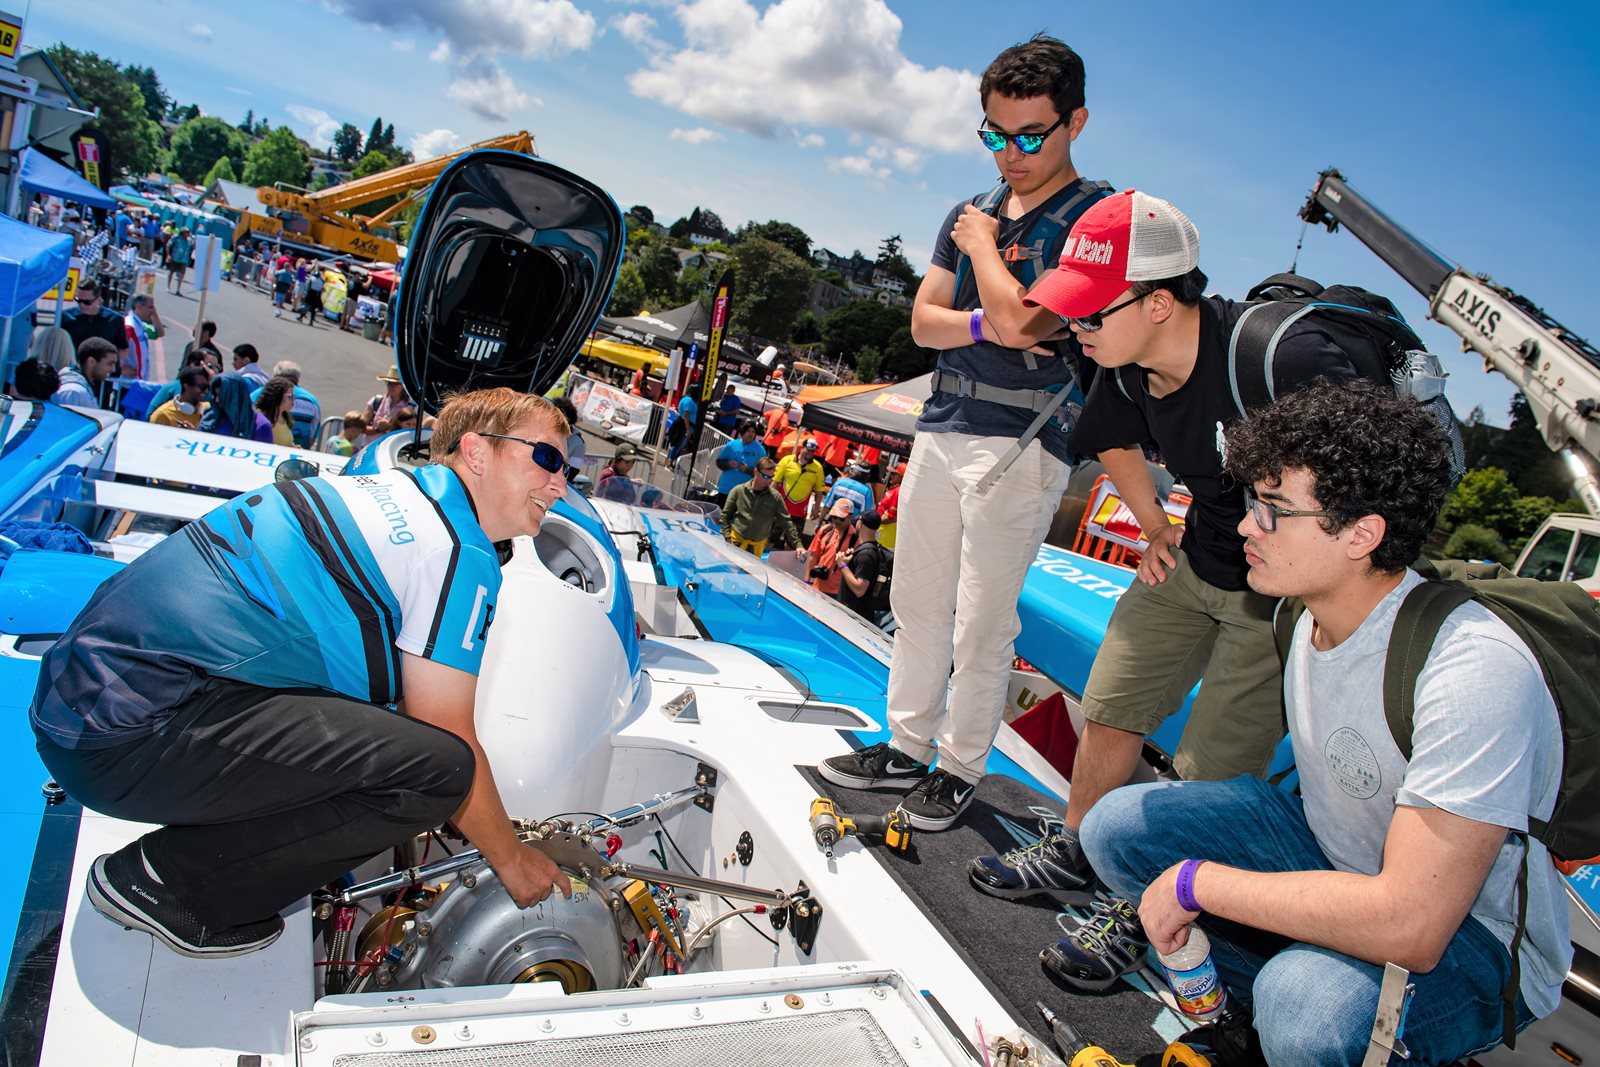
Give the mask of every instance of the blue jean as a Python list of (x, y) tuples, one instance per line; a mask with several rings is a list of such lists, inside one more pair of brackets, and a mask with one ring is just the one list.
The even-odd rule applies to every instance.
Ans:
[[(1100, 878), (1116, 893), (1134, 901), (1165, 869), (1187, 858), (1207, 859), (1245, 870), (1283, 872), (1333, 869), (1307, 825), (1299, 797), (1254, 778), (1241, 777), (1221, 782), (1165, 782), (1121, 788), (1107, 795), (1091, 811), (1080, 828), (1083, 847)], [(1360, 1063), (1370, 1038), (1384, 969), (1333, 951), (1209, 916), (1197, 920), (1210, 939), (1215, 964), (1231, 998), (1251, 1009), (1267, 1060), (1273, 1065), (1339, 1065)], [(1402, 1038), (1412, 1051), (1411, 1064), (1444, 1064), (1499, 1044), (1502, 1034), (1502, 992), (1511, 972), (1506, 946), (1470, 915), (1454, 936), (1439, 964), (1431, 972), (1410, 976), (1416, 988)], [(1518, 1029), (1527, 1026), (1534, 1017), (1518, 996)]]

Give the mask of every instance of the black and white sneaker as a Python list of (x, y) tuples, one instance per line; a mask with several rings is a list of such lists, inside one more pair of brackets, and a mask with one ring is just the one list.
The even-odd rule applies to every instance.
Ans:
[(1040, 959), (1045, 969), (1077, 992), (1103, 992), (1123, 976), (1139, 969), (1147, 957), (1149, 946), (1135, 907), (1125, 899), (1114, 898), (1094, 903), (1088, 918), (1078, 928), (1041, 952)]
[(209, 929), (182, 904), (151, 868), (143, 854), (139, 840), (116, 852), (98, 857), (87, 878), (87, 896), (97, 911), (115, 923), (149, 933), (179, 955), (202, 959), (235, 957), (256, 951), (273, 943), (285, 928), (281, 916), (224, 929)]
[(930, 767), (904, 754), (890, 743), (882, 742), (856, 752), (823, 760), (817, 767), (818, 774), (830, 783), (847, 788), (907, 791), (929, 776)]
[(1094, 899), (1096, 877), (1081, 849), (1076, 833), (1055, 820), (1040, 819), (1040, 840), (1035, 843), (1004, 854), (975, 857), (968, 865), (969, 882), (981, 892), (1003, 899), (1019, 899), (1042, 896), (1067, 904), (1090, 904)]
[(975, 785), (941, 769), (936, 769), (913, 788), (900, 805), (912, 827), (918, 830), (933, 832), (946, 830), (956, 822), (969, 805), (975, 791)]

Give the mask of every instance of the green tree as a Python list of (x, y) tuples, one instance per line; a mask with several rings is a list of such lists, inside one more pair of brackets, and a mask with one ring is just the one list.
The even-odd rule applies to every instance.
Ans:
[(876, 381), (882, 372), (884, 364), (884, 359), (882, 354), (876, 347), (868, 345), (858, 350), (856, 354), (855, 367), (858, 379), (864, 383), (870, 383)]
[(1469, 524), (1485, 527), (1504, 537), (1516, 529), (1521, 521), (1516, 507), (1519, 493), (1505, 471), (1497, 467), (1486, 467), (1468, 471), (1446, 500), (1440, 512), (1440, 527), (1448, 532)]
[(375, 118), (365, 140), (365, 144), (368, 151), (381, 150), (383, 142), (383, 122), (381, 116)]
[(1443, 551), (1446, 558), (1468, 560), (1489, 559), (1504, 563), (1511, 562), (1511, 556), (1505, 544), (1494, 530), (1474, 523), (1465, 523), (1457, 528), (1446, 541)]
[(242, 132), (248, 135), (254, 133), (255, 123), (253, 109), (248, 109), (244, 119), (237, 128)]
[(221, 159), (226, 158), (233, 162), (235, 173), (242, 164), (246, 149), (246, 139), (239, 131), (220, 118), (203, 116), (183, 124), (173, 133), (170, 146), (170, 166), (184, 181), (192, 183), (198, 181)]
[(647, 301), (665, 304), (675, 297), (681, 264), (675, 251), (669, 246), (661, 244), (651, 244), (640, 257), (637, 263), (637, 270), (644, 285)]
[(150, 120), (159, 123), (173, 102), (161, 85), (158, 77), (152, 67), (140, 67), (129, 64), (123, 68), (123, 72), (142, 92), (145, 114)]
[(805, 232), (795, 225), (777, 220), (770, 220), (763, 223), (749, 223), (740, 229), (734, 237), (734, 242), (738, 243), (750, 238), (761, 238), (781, 245), (803, 260), (809, 261), (811, 254), (811, 240)]
[(877, 269), (892, 277), (902, 280), (906, 285), (907, 295), (913, 295), (921, 279), (903, 255), (900, 235), (895, 234), (883, 239), (875, 265)]
[(670, 237), (684, 239), (688, 237), (690, 224), (688, 218), (681, 217), (671, 224), (668, 231)]
[(314, 174), (310, 188), (313, 191), (320, 191), (329, 188), (335, 184), (335, 179), (333, 173), (329, 171), (322, 171)]
[(927, 373), (935, 368), (938, 352), (918, 346), (912, 336), (909, 324), (894, 330), (884, 348), (885, 370), (892, 381), (903, 381)]
[(243, 183), (255, 186), (269, 186), (279, 183), (304, 188), (307, 184), (311, 168), (309, 151), (304, 143), (287, 127), (277, 127), (266, 133), (264, 137), (249, 148), (244, 165)]
[(806, 262), (783, 246), (761, 238), (751, 238), (740, 243), (732, 252), (732, 263), (736, 279), (731, 317), (736, 331), (747, 337), (786, 338), (798, 314), (805, 306), (811, 283), (811, 270)]
[(393, 165), (392, 161), (383, 151), (373, 150), (368, 150), (355, 164), (352, 171), (352, 177), (357, 179), (367, 177), (390, 169)]
[(46, 50), (50, 59), (68, 82), (75, 88), (86, 107), (101, 111), (97, 127), (102, 133), (106, 158), (113, 169), (143, 176), (158, 164), (160, 127), (148, 117), (142, 90), (110, 60), (88, 51), (79, 51), (59, 42)]
[(1493, 462), (1505, 470), (1514, 484), (1523, 494), (1564, 497), (1570, 492), (1570, 481), (1562, 460), (1546, 444), (1535, 414), (1524, 396), (1519, 392), (1513, 396), (1510, 407), (1510, 429), (1495, 443)]
[(342, 161), (348, 164), (360, 156), (363, 142), (359, 128), (347, 122), (342, 124), (332, 139), (333, 154)]
[(207, 186), (218, 180), (237, 181), (237, 172), (234, 168), (229, 157), (221, 156), (203, 178), (203, 184)]
[(901, 327), (909, 327), (910, 315), (905, 309), (887, 307), (873, 300), (857, 300), (842, 305), (830, 311), (821, 322), (821, 335), (828, 356), (853, 361), (856, 351), (869, 346), (885, 351), (888, 347), (891, 338)]
[(636, 315), (643, 308), (645, 300), (645, 286), (635, 265), (631, 263), (624, 263), (620, 269), (606, 309), (606, 315), (624, 317)]
[(822, 339), (818, 318), (809, 310), (803, 310), (796, 317), (790, 333), (790, 341), (796, 344), (807, 345), (819, 343)]
[(642, 204), (635, 204), (628, 209), (627, 216), (636, 219), (647, 227), (654, 224), (655, 218), (653, 211), (647, 206)]
[(708, 269), (701, 267), (685, 269), (678, 277), (675, 292), (676, 304), (681, 306), (697, 299), (709, 305), (710, 294), (707, 292), (711, 282)]

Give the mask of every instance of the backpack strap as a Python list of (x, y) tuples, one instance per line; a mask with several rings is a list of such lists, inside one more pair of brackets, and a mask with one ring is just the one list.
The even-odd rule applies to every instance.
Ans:
[[(1009, 188), (1003, 177), (997, 184), (975, 201), (973, 205), (985, 214), (996, 218)], [(961, 292), (971, 272), (970, 258), (963, 252), (958, 252), (958, 258), (956, 263), (953, 301), (959, 304)]]
[(1389, 642), (1383, 678), (1383, 696), (1385, 715), (1394, 741), (1406, 760), (1411, 760), (1416, 684), (1441, 627), (1447, 617), (1459, 607), (1475, 598), (1470, 588), (1456, 582), (1426, 581), (1408, 593), (1398, 610)]
[(1506, 1047), (1514, 1051), (1517, 1031), (1516, 1020), (1516, 1004), (1520, 989), (1520, 947), (1525, 935), (1528, 900), (1528, 876), (1530, 844), (1527, 833), (1517, 833), (1522, 839), (1524, 854), (1516, 883), (1517, 905), (1517, 919), (1512, 941), (1509, 947), (1511, 962), (1510, 975), (1502, 993), (1503, 1021), (1502, 1040)]
[(1325, 289), (1321, 284), (1309, 278), (1293, 273), (1286, 272), (1272, 275), (1254, 286), (1247, 294), (1246, 301), (1256, 301), (1264, 298), (1269, 291), (1276, 289), (1284, 289), (1308, 299), (1316, 298)]
[(1271, 402), (1275, 397), (1273, 370), (1276, 349), (1284, 334), (1293, 323), (1314, 310), (1315, 304), (1268, 300), (1247, 308), (1237, 321), (1230, 335), (1228, 357), (1230, 385), (1235, 405), (1241, 417)]
[[(1080, 178), (1077, 183), (1077, 191), (1055, 210), (1039, 216), (1015, 244), (1001, 253), (1010, 262), (1024, 262), (1022, 283), (1029, 288), (1044, 271), (1043, 259), (1058, 233), (1069, 231), (1080, 214), (1095, 202), (1112, 193), (1114, 188), (1106, 181), (1090, 181)], [(982, 212), (996, 218), (1010, 188), (1003, 179), (973, 204)], [(959, 305), (964, 286), (971, 273), (970, 258), (960, 252), (956, 263), (953, 299)]]

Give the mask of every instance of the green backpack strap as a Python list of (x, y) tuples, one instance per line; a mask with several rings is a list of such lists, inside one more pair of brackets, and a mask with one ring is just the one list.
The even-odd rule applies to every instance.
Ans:
[(1475, 597), (1468, 586), (1442, 581), (1425, 581), (1410, 592), (1400, 606), (1389, 642), (1383, 678), (1383, 695), (1385, 714), (1394, 741), (1406, 760), (1411, 760), (1416, 685), (1443, 622), (1457, 608)]
[[(1470, 586), (1449, 580), (1427, 580), (1409, 592), (1397, 613), (1388, 648), (1383, 679), (1383, 697), (1386, 718), (1395, 743), (1408, 763), (1412, 756), (1416, 685), (1443, 623), (1459, 607), (1475, 598)], [(1516, 1003), (1520, 988), (1520, 949), (1526, 928), (1528, 861), (1526, 833), (1517, 835), (1523, 837), (1524, 855), (1517, 882), (1517, 921), (1510, 949), (1511, 964), (1510, 977), (1502, 992), (1503, 1012), (1502, 1040), (1508, 1049), (1515, 1049), (1516, 1025)]]

